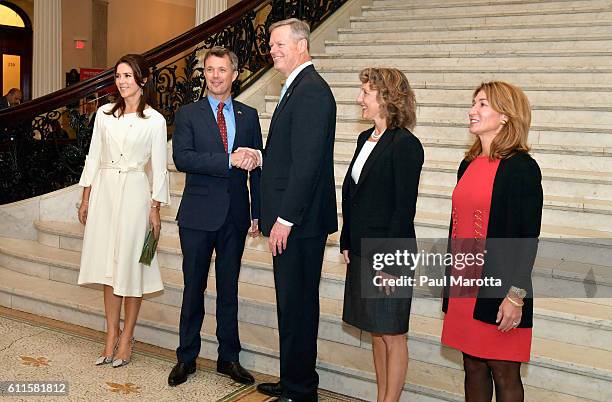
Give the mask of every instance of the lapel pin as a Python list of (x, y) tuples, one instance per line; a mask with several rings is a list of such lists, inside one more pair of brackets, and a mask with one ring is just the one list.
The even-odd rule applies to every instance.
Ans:
[(240, 111), (239, 109), (237, 112), (238, 115), (241, 115), (242, 113), (241, 109)]

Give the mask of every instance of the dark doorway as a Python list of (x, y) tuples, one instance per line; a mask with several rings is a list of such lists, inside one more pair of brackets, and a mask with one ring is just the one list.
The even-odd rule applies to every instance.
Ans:
[(31, 100), (32, 74), (32, 53), (33, 43), (32, 24), (27, 14), (18, 6), (8, 1), (4, 1), (0, 3), (0, 13), (9, 16), (9, 20), (14, 21), (9, 25), (0, 25), (0, 75), (1, 83), (0, 88), (3, 96), (10, 87), (19, 87), (23, 94), (23, 101)]

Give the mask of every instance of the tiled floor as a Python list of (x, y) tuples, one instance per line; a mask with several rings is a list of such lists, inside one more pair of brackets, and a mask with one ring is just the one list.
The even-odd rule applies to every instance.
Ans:
[[(175, 361), (174, 351), (137, 342), (132, 362), (127, 366), (115, 370), (109, 366), (94, 366), (93, 362), (103, 347), (104, 334), (93, 330), (5, 308), (0, 308), (0, 380), (13, 381), (65, 382), (68, 386), (66, 395), (43, 398), (50, 401), (117, 400), (131, 399), (165, 401), (188, 400), (234, 402), (265, 402), (272, 399), (258, 393), (253, 386), (244, 386), (216, 373), (213, 360), (198, 359), (198, 371), (186, 383), (174, 388), (168, 386), (165, 380)], [(327, 402), (349, 401), (354, 399), (320, 390), (320, 400)], [(257, 381), (276, 381), (274, 377), (254, 372)], [(24, 396), (14, 396), (9, 400), (33, 400), (31, 396)]]

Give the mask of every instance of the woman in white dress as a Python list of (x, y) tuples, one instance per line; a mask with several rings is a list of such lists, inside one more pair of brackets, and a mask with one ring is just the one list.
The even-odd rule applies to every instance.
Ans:
[[(130, 54), (121, 58), (115, 65), (115, 82), (120, 96), (116, 103), (102, 106), (97, 110), (91, 143), (79, 185), (84, 186), (82, 199), (78, 214), (80, 221), (85, 227), (78, 284), (96, 283), (104, 285), (104, 301), (107, 331), (104, 353), (96, 360), (96, 365), (112, 363), (113, 368), (129, 364), (134, 340), (133, 336), (143, 294), (160, 291), (164, 289), (156, 256), (149, 267), (141, 264), (139, 259), (149, 225), (153, 228), (155, 236), (159, 238), (161, 224), (159, 207), (161, 203), (169, 204), (170, 200), (167, 166), (167, 133), (165, 118), (152, 108), (154, 97), (148, 64), (143, 56)], [(125, 308), (124, 327), (120, 331), (120, 319), (122, 300)], [(152, 182), (150, 186), (147, 172), (151, 172)]]

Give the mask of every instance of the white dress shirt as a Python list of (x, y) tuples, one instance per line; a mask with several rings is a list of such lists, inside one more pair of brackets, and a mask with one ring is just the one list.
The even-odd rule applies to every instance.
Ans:
[(356, 159), (351, 172), (351, 176), (355, 184), (357, 184), (359, 180), (362, 170), (369, 156), (373, 150), (377, 143), (377, 142), (370, 141), (366, 140), (361, 149), (359, 154)]
[[(289, 88), (297, 76), (302, 70), (311, 65), (313, 65), (312, 61), (308, 61), (300, 65), (290, 73), (290, 74), (287, 78), (284, 85), (285, 88)], [(282, 102), (282, 96), (280, 100), (279, 98), (279, 104), (281, 100)]]

